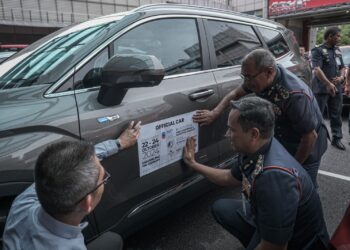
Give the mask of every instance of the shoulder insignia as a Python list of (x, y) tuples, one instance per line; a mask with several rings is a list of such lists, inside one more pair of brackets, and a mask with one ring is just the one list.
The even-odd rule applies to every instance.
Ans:
[(289, 92), (286, 88), (279, 84), (277, 84), (276, 87), (278, 93), (281, 98), (284, 99), (284, 100), (289, 98)]
[(280, 108), (275, 104), (273, 104), (272, 107), (275, 114), (275, 115), (279, 116), (282, 115), (282, 112)]
[(241, 191), (249, 201), (251, 194), (251, 185), (248, 179), (244, 176), (243, 175), (242, 181), (242, 185), (241, 189), (242, 187)]
[(254, 178), (260, 174), (262, 173), (263, 169), (264, 159), (264, 155), (260, 154), (258, 157), (257, 161), (256, 162), (255, 168), (253, 174), (253, 178)]

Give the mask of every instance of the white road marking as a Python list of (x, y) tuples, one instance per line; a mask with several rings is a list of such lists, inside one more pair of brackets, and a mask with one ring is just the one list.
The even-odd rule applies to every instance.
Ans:
[(350, 181), (350, 177), (348, 176), (346, 176), (342, 175), (329, 172), (321, 170), (319, 170), (318, 173), (324, 175), (340, 179), (348, 181)]

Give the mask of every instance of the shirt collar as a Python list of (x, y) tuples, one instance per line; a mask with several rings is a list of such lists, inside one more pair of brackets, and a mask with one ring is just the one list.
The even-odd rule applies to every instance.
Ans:
[(74, 238), (78, 237), (81, 233), (82, 230), (87, 227), (88, 223), (89, 222), (84, 222), (79, 224), (78, 226), (74, 226), (63, 223), (57, 220), (50, 215), (41, 207), (40, 206), (38, 213), (38, 221), (49, 231), (53, 234), (60, 237), (68, 239)]
[(272, 141), (272, 139), (265, 144), (259, 149), (254, 153), (250, 155), (247, 155), (243, 156), (242, 163), (242, 169), (240, 169), (248, 175), (254, 170), (257, 163), (260, 158), (261, 160), (261, 156), (263, 156), (267, 153), (270, 148)]
[(276, 74), (270, 86), (263, 90), (263, 91), (258, 95), (263, 97), (265, 96), (269, 96), (269, 92), (270, 94), (274, 88), (275, 90), (275, 88), (281, 81), (281, 71), (278, 65), (276, 67)]
[(323, 46), (329, 49), (333, 49), (337, 46), (333, 45), (333, 46), (326, 44), (328, 43), (323, 43)]

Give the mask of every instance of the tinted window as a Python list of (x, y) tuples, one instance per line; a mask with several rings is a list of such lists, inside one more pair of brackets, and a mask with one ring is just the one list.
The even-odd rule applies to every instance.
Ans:
[(115, 54), (146, 54), (156, 56), (161, 62), (166, 70), (167, 75), (198, 71), (202, 69), (202, 64), (198, 33), (195, 19), (162, 19), (143, 24), (135, 28), (116, 40), (113, 45)]
[(262, 46), (251, 26), (245, 25), (226, 22), (216, 21), (209, 21), (208, 23), (209, 31), (213, 39), (215, 49), (216, 53), (217, 63), (218, 67), (223, 67), (236, 65), (240, 65), (242, 60), (244, 56), (254, 49)]
[(269, 49), (275, 57), (279, 57), (289, 52), (289, 49), (287, 44), (282, 35), (282, 34), (277, 31), (259, 27), (258, 28), (261, 33), (263, 38), (267, 45)]
[(108, 54), (108, 49), (106, 48), (103, 50), (93, 58), (86, 64), (76, 73), (74, 77), (74, 81), (75, 89), (90, 88), (95, 86), (99, 86), (101, 82), (101, 72), (103, 67), (107, 62), (109, 57)]

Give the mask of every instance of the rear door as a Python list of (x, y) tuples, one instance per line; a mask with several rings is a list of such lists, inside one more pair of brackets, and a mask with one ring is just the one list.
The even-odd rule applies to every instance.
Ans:
[[(188, 113), (198, 109), (212, 109), (218, 101), (218, 89), (212, 72), (204, 70), (208, 67), (207, 46), (203, 37), (203, 23), (195, 18), (173, 17), (171, 18), (155, 18), (136, 24), (94, 57), (88, 62), (75, 74), (74, 81), (76, 88), (76, 97), (80, 122), (81, 138), (97, 143), (107, 139), (116, 138), (126, 128), (130, 121), (142, 121), (143, 126), (159, 121)], [(107, 185), (101, 202), (94, 212), (99, 229), (103, 231), (119, 223), (119, 227), (124, 229), (132, 226), (126, 222), (132, 220), (133, 216), (166, 197), (166, 190), (179, 185), (196, 174), (185, 166), (180, 159), (155, 171), (143, 172), (140, 166), (137, 145), (110, 157), (102, 162), (104, 166), (112, 175), (111, 182)], [(120, 104), (112, 107), (105, 107), (97, 102), (99, 80), (98, 73), (111, 56), (116, 54), (148, 54), (156, 56), (165, 67), (167, 75), (159, 86), (147, 88), (137, 88), (129, 89)], [(214, 140), (215, 126), (200, 127), (198, 161), (207, 164), (217, 164), (218, 150)], [(98, 122), (98, 118), (108, 118), (106, 122)]]
[[(240, 85), (243, 81), (240, 76), (241, 72), (241, 63), (244, 56), (254, 49), (262, 47), (262, 45), (251, 25), (224, 20), (207, 19), (205, 22), (206, 31), (208, 35), (208, 42), (210, 50), (210, 54), (213, 68), (217, 68), (213, 72), (218, 86), (221, 99), (232, 90)], [(228, 141), (224, 136), (227, 129), (226, 125), (229, 111), (228, 107), (222, 116), (215, 122), (218, 127), (218, 130), (221, 134), (219, 149), (221, 161), (228, 160), (233, 157), (231, 148)]]

